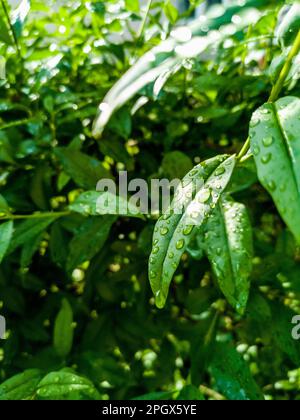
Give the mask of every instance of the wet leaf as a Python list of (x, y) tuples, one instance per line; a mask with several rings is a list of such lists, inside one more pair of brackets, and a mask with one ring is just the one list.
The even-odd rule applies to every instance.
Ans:
[(149, 262), (149, 276), (152, 289), (156, 299), (157, 306), (161, 308), (165, 305), (171, 280), (176, 272), (182, 256), (195, 234), (196, 229), (204, 225), (215, 208), (222, 194), (229, 182), (236, 162), (235, 157), (219, 156), (203, 163), (194, 168), (183, 180), (181, 188), (178, 190), (170, 209), (160, 219), (157, 223), (153, 239), (153, 247)]
[(246, 307), (248, 299), (250, 287), (250, 276), (252, 269), (253, 250), (252, 235), (252, 230), (246, 207), (243, 204), (237, 203), (228, 198), (224, 197), (218, 203), (215, 210), (209, 219), (205, 228), (205, 248), (220, 288), (229, 302), (238, 312), (243, 313)]
[(22, 373), (14, 376), (1, 384), (0, 387), (0, 400), (30, 400), (34, 398), (35, 392), (38, 384), (43, 376), (43, 374), (40, 370), (36, 369), (29, 369), (31, 370), (26, 370)]
[(299, 243), (300, 241), (300, 150), (298, 139), (299, 137), (300, 119), (300, 99), (293, 97), (286, 97), (279, 100), (275, 104), (270, 103), (264, 105), (254, 113), (250, 125), (250, 131), (251, 147), (257, 167), (259, 180), (272, 197), (281, 216)]

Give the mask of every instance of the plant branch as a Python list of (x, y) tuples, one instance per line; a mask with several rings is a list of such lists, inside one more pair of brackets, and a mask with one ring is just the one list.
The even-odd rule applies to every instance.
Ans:
[(6, 0), (0, 0), (6, 18), (10, 29), (13, 37), (14, 42), (19, 58), (22, 59), (20, 46), (18, 41), (16, 33), (10, 18), (8, 8), (6, 4)]
[(146, 8), (145, 14), (140, 28), (137, 35), (137, 38), (140, 39), (143, 34), (146, 24), (148, 16), (150, 12), (152, 6), (153, 0), (148, 0), (148, 2)]
[(292, 47), (290, 51), (286, 61), (282, 69), (279, 77), (277, 81), (272, 90), (269, 100), (269, 102), (275, 102), (278, 98), (291, 69), (295, 56), (299, 53), (300, 49), (300, 29)]
[[(300, 31), (299, 29), (298, 34), (290, 51), (283, 67), (281, 71), (278, 79), (271, 92), (268, 102), (271, 103), (275, 102), (278, 98), (280, 94), (286, 80), (290, 72), (294, 59), (300, 51)], [(248, 151), (250, 147), (250, 138), (248, 137), (240, 152), (238, 156), (238, 160), (240, 160), (245, 156)]]
[(58, 218), (70, 215), (71, 213), (70, 211), (67, 211), (63, 212), (49, 212), (39, 213), (35, 213), (28, 215), (16, 215), (10, 214), (3, 217), (0, 217), (0, 221), (9, 220), (19, 220), (38, 219), (56, 217)]
[(223, 401), (227, 399), (222, 395), (215, 391), (203, 385), (202, 384), (199, 388), (201, 393), (206, 396), (213, 399), (219, 401)]

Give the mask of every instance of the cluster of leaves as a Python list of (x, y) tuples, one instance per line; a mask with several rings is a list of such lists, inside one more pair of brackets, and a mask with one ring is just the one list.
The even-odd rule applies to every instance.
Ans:
[[(6, 0), (0, 0), (0, 71), (5, 61), (5, 77), (0, 82), (0, 312), (7, 319), (8, 332), (0, 347), (0, 399), (94, 399), (159, 398), (252, 400), (259, 399), (297, 399), (300, 385), (300, 346), (291, 336), (293, 314), (300, 313), (300, 230), (299, 120), (300, 114), (299, 63), (299, 2), (263, 0), (233, 1), (231, 7), (217, 6), (209, 9), (205, 16), (182, 27), (202, 1), (193, 1), (189, 10), (181, 14), (171, 1), (150, 1), (143, 10), (137, 0), (74, 1), (48, 2), (23, 0), (11, 7)], [(122, 170), (128, 171), (129, 178), (184, 178), (186, 183), (202, 178), (202, 187), (186, 198), (186, 214), (175, 216), (176, 196), (168, 213), (157, 221), (155, 216), (133, 218), (131, 213), (120, 215), (99, 215), (96, 210), (96, 183), (103, 178), (115, 179)], [(197, 226), (186, 223), (190, 216), (198, 220)], [(98, 109), (99, 98), (105, 98)]]

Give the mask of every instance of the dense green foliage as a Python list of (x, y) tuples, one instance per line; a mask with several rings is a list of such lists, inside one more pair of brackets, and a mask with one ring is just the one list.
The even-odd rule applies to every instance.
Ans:
[[(181, 14), (170, 0), (149, 1), (149, 13), (135, 0), (75, 1), (19, 0), (18, 5), (0, 0), (0, 312), (7, 321), (6, 340), (0, 340), (0, 399), (228, 399), (233, 400), (278, 399), (299, 400), (300, 378), (300, 342), (292, 338), (292, 318), (300, 312), (300, 89), (299, 80), (300, 46), (300, 5), (298, 1), (268, 0), (231, 1), (227, 8), (219, 5), (206, 11), (206, 18), (192, 19), (193, 11), (202, 1), (192, 0), (190, 10)], [(103, 178), (114, 179), (125, 169), (130, 179), (174, 178), (204, 181), (185, 200), (187, 212), (175, 215), (176, 196), (167, 214), (141, 215), (132, 207), (125, 213), (100, 215), (98, 211), (96, 185)], [(189, 217), (198, 221), (189, 225)]]

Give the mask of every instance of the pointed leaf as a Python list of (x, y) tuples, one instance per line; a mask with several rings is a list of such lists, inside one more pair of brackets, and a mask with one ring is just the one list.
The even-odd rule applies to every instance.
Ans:
[(46, 377), (42, 379), (38, 386), (37, 393), (38, 399), (45, 400), (98, 400), (102, 398), (92, 383), (87, 379), (74, 373), (61, 370), (63, 371), (49, 373)]
[(227, 198), (222, 198), (219, 202), (214, 212), (210, 218), (205, 228), (205, 249), (220, 287), (228, 301), (233, 307), (241, 313), (245, 310), (248, 299), (250, 287), (250, 282), (249, 278), (251, 273), (252, 267), (253, 249), (251, 224), (245, 206), (235, 202)]
[(5, 256), (11, 242), (12, 237), (13, 233), (13, 223), (14, 222), (10, 221), (5, 223), (0, 226), (0, 265)]
[(4, 42), (5, 44), (12, 45), (12, 39), (7, 25), (2, 17), (0, 15), (0, 41)]
[(97, 182), (102, 179), (111, 178), (111, 176), (107, 170), (104, 167), (101, 162), (96, 159), (89, 156), (77, 150), (74, 150), (70, 148), (55, 148), (55, 153), (62, 165), (64, 170), (73, 180), (79, 186), (83, 188), (88, 189), (96, 188)]
[(48, 226), (56, 220), (56, 217), (51, 217), (44, 219), (31, 219), (20, 223), (15, 230), (8, 252), (11, 253), (24, 244), (34, 239), (48, 228)]
[(73, 320), (73, 313), (72, 308), (68, 301), (64, 299), (60, 310), (57, 316), (55, 321), (54, 332), (54, 347), (57, 353), (60, 357), (65, 358), (70, 352), (72, 348), (74, 331), (72, 326)]
[(19, 5), (11, 14), (11, 19), (14, 30), (17, 37), (18, 38), (21, 36), (25, 20), (30, 10), (30, 1), (28, 0), (22, 0)]
[(230, 180), (236, 161), (236, 157), (219, 156), (203, 163), (195, 167), (182, 181), (182, 185), (176, 193), (175, 198), (170, 208), (165, 215), (161, 217), (157, 223), (153, 239), (153, 247), (149, 262), (149, 276), (152, 289), (155, 296), (157, 306), (161, 308), (165, 305), (170, 283), (177, 269), (183, 254), (189, 245), (196, 232), (196, 226), (200, 227), (207, 222), (208, 218), (213, 211), (227, 185)]
[(274, 104), (270, 103), (264, 105), (255, 112), (250, 123), (250, 133), (251, 147), (257, 167), (259, 180), (271, 195), (275, 203), (280, 214), (295, 237), (300, 244), (300, 145), (299, 141), (300, 119), (300, 99), (293, 97), (287, 97), (281, 99)]
[(230, 400), (264, 400), (263, 394), (254, 380), (251, 374), (248, 366), (241, 356), (231, 344), (227, 343), (218, 343), (214, 352), (214, 358), (211, 364), (211, 372), (216, 384), (217, 390)]
[(103, 247), (109, 235), (112, 226), (117, 218), (113, 216), (106, 216), (102, 217), (98, 217), (89, 219), (81, 226), (69, 245), (70, 252), (67, 261), (67, 270), (71, 271), (86, 261), (90, 261)]
[(120, 196), (117, 196), (108, 192), (103, 192), (89, 191), (84, 193), (83, 193), (76, 199), (74, 203), (69, 206), (70, 210), (88, 216), (112, 215), (127, 216), (127, 217), (144, 218), (139, 209), (134, 205), (129, 202), (124, 198)]
[(20, 400), (27, 400), (33, 398), (38, 384), (43, 376), (42, 372), (37, 369), (29, 369), (31, 370), (26, 370), (22, 373), (14, 376), (1, 384), (0, 387), (0, 400), (5, 400), (3, 401), (11, 400), (15, 401)]
[(300, 26), (300, 4), (297, 0), (290, 8), (290, 9), (281, 21), (276, 31), (276, 35), (277, 35), (283, 46), (287, 47), (287, 46), (291, 45), (295, 38), (299, 30)]

